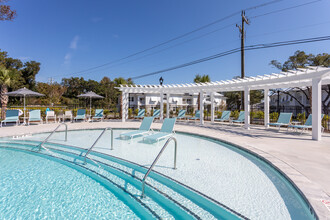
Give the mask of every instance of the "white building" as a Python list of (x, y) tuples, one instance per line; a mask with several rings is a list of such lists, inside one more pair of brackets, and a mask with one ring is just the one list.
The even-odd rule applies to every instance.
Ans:
[[(145, 93), (135, 93), (129, 95), (129, 108), (136, 109), (144, 108), (148, 113), (153, 109), (160, 109), (160, 97), (158, 94), (150, 93), (151, 94)], [(170, 103), (169, 110), (174, 111), (178, 109), (185, 109), (189, 112), (193, 112), (198, 109), (198, 97), (199, 97), (198, 93), (188, 94), (190, 93), (185, 93), (181, 94), (171, 94), (169, 98), (169, 105)], [(226, 98), (222, 94), (216, 93), (214, 94), (215, 110), (217, 111), (223, 109), (226, 105)], [(204, 106), (206, 107), (211, 105), (210, 94), (204, 94)], [(166, 106), (167, 100), (167, 96), (168, 95), (164, 94), (163, 98), (163, 102)]]
[[(284, 89), (283, 92), (277, 93), (273, 93), (270, 97), (270, 106), (271, 110), (277, 110), (277, 108), (278, 104), (282, 112), (283, 111), (292, 112), (295, 116), (299, 113), (307, 112), (306, 111), (307, 108), (310, 114), (310, 101), (308, 97), (311, 95), (306, 87), (302, 88), (302, 90), (295, 88), (288, 89)], [(327, 107), (330, 101), (330, 98), (328, 98), (328, 92), (326, 91), (325, 90), (328, 85), (324, 85), (322, 90), (322, 111), (323, 113), (327, 113), (330, 111), (329, 107)], [(323, 105), (325, 104), (326, 106)]]

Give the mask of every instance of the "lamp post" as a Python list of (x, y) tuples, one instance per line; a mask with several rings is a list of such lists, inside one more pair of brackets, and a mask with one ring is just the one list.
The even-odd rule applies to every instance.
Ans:
[(161, 86), (162, 86), (164, 79), (161, 77), (160, 76), (159, 82)]

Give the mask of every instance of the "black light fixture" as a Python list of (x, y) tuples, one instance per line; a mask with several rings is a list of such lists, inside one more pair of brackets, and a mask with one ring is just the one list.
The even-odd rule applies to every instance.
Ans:
[(159, 80), (161, 87), (162, 85), (164, 80), (161, 76)]

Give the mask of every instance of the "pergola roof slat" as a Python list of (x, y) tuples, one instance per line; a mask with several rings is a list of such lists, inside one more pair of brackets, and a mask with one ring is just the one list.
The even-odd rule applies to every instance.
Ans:
[(211, 82), (203, 83), (193, 83), (160, 85), (121, 85), (116, 88), (123, 92), (132, 93), (140, 92), (143, 93), (161, 93), (159, 92), (167, 93), (200, 92), (201, 90), (210, 92), (233, 91), (241, 91), (247, 87), (251, 89), (262, 89), (281, 88), (285, 88), (303, 86), (311, 86), (313, 78), (323, 79), (322, 84), (330, 83), (330, 68), (322, 67), (309, 66), (305, 68), (297, 68), (297, 70), (284, 72), (253, 76), (253, 77), (238, 78), (229, 80), (223, 80)]

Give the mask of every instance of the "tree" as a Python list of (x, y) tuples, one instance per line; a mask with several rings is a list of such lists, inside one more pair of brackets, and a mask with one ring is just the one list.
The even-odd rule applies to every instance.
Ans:
[(16, 16), (16, 10), (12, 10), (10, 6), (3, 3), (9, 2), (8, 1), (10, 0), (0, 0), (0, 20), (3, 21), (7, 20), (12, 21)]
[[(197, 74), (194, 79), (194, 82), (197, 83), (204, 83), (209, 82), (211, 81), (209, 75), (205, 75), (205, 74), (201, 76), (202, 75)], [(200, 94), (199, 92), (198, 97), (197, 104), (198, 106), (198, 110), (200, 110)]]
[(59, 104), (61, 103), (62, 95), (65, 93), (66, 89), (66, 88), (61, 85), (57, 83), (48, 84), (46, 83), (38, 82), (37, 85), (37, 90), (38, 92), (46, 95), (46, 96), (38, 98), (39, 101), (40, 99), (41, 104)]
[(24, 85), (29, 88), (32, 89), (36, 86), (36, 83), (35, 78), (38, 73), (40, 70), (40, 63), (35, 61), (29, 61), (25, 63), (24, 64), (23, 69), (21, 69), (21, 75), (23, 79)]
[[(132, 80), (133, 79), (128, 78), (130, 79), (126, 80), (124, 78), (120, 77), (119, 78), (115, 78), (114, 80), (115, 86), (119, 87), (121, 85), (132, 85), (134, 84)], [(120, 92), (118, 103), (119, 101), (119, 99), (121, 103), (123, 102), (122, 97), (122, 93)], [(122, 106), (123, 108), (122, 103), (120, 106), (120, 116), (122, 111), (123, 111)]]
[[(241, 107), (241, 92), (225, 92), (224, 95), (227, 99), (226, 100), (226, 104), (229, 109), (240, 109)], [(250, 105), (252, 105), (260, 103), (263, 98), (264, 95), (263, 90), (251, 90), (250, 93)]]
[(4, 119), (5, 117), (5, 113), (7, 106), (8, 100), (8, 96), (3, 94), (8, 93), (8, 88), (11, 84), (12, 80), (12, 75), (11, 71), (2, 66), (0, 66), (0, 80), (1, 92), (0, 94), (2, 110), (1, 113), (1, 118)]
[[(307, 54), (303, 51), (297, 50), (294, 55), (289, 57), (287, 61), (282, 64), (276, 60), (272, 60), (269, 64), (283, 71), (291, 70), (295, 70), (298, 68), (304, 68), (307, 66), (321, 66), (330, 67), (330, 55), (326, 53), (319, 54), (315, 56), (315, 55), (311, 54)], [(330, 85), (322, 86), (322, 91), (326, 91), (327, 95), (325, 99), (321, 101), (325, 113), (327, 113), (329, 108), (330, 102)], [(273, 92), (278, 94), (283, 93), (288, 95), (297, 101), (298, 104), (304, 108), (307, 113), (309, 113), (309, 108), (302, 103), (292, 94), (290, 92), (280, 89), (278, 90), (273, 90)], [(301, 91), (301, 93), (305, 95), (307, 100), (309, 100), (310, 106), (312, 108), (312, 94), (311, 96), (312, 91), (311, 87), (306, 87), (306, 89), (297, 87), (294, 88)]]

